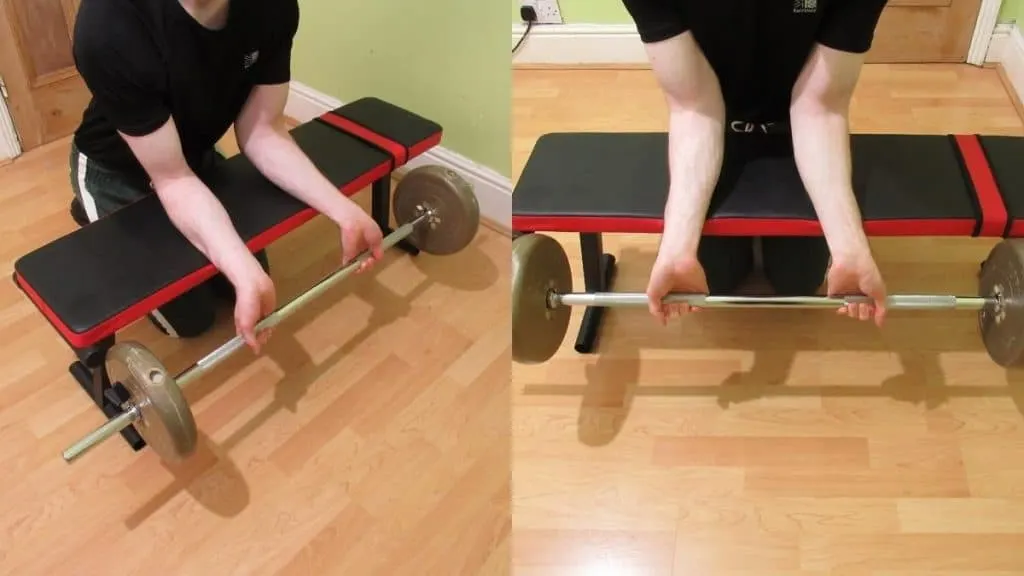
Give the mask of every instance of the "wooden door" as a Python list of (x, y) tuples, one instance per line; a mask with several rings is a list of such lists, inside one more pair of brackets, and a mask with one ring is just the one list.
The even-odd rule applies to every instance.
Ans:
[(965, 62), (982, 0), (889, 0), (878, 25), (873, 46), (867, 57), (867, 62), (906, 63)]
[(90, 98), (89, 92), (77, 71), (72, 56), (72, 31), (80, 0), (0, 0), (0, 71), (6, 87), (7, 103), (20, 138), (23, 152), (72, 134), (80, 121), (82, 113)]

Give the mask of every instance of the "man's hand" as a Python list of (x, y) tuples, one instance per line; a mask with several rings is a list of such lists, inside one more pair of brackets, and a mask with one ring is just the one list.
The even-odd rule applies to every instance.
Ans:
[(838, 314), (861, 320), (874, 319), (876, 325), (881, 326), (884, 320), (886, 312), (885, 306), (887, 295), (885, 286), (878, 268), (869, 253), (866, 257), (838, 260), (834, 260), (828, 272), (827, 283), (828, 294), (833, 297), (856, 296), (864, 295), (872, 299), (875, 303), (852, 303), (837, 310)]
[(346, 265), (366, 250), (371, 254), (358, 268), (357, 274), (367, 270), (382, 258), (382, 231), (373, 219), (355, 203), (348, 201), (331, 216), (341, 230), (342, 265)]
[(255, 328), (256, 324), (276, 309), (276, 293), (274, 285), (271, 279), (258, 264), (253, 268), (247, 269), (244, 275), (237, 277), (233, 283), (235, 290), (235, 308), (234, 312), (236, 331), (255, 353), (259, 353), (262, 345), (267, 342), (271, 334), (271, 329), (266, 329), (256, 333)]
[(672, 316), (678, 316), (700, 309), (684, 303), (665, 304), (661, 300), (671, 292), (678, 292), (696, 294), (707, 294), (709, 290), (703, 268), (696, 257), (691, 254), (662, 250), (654, 264), (647, 289), (649, 310), (664, 326)]

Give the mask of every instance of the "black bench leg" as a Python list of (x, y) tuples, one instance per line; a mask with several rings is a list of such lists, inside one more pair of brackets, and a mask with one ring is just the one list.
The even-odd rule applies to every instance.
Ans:
[[(110, 337), (96, 345), (83, 350), (74, 349), (80, 359), (69, 365), (69, 371), (89, 397), (102, 411), (108, 419), (113, 418), (122, 413), (121, 405), (130, 399), (128, 393), (119, 383), (111, 385), (105, 365), (106, 352), (114, 345), (115, 337)], [(119, 433), (134, 451), (138, 451), (147, 445), (134, 426), (128, 426)]]
[[(595, 233), (580, 233), (580, 242), (585, 288), (587, 292), (610, 291), (615, 272), (615, 260), (614, 255), (603, 253), (602, 235)], [(586, 307), (575, 345), (575, 350), (579, 353), (585, 354), (592, 353), (596, 344), (605, 309), (601, 307)]]
[[(390, 216), (391, 174), (375, 181), (372, 183), (371, 216), (381, 229), (385, 236), (394, 231), (390, 224)], [(419, 249), (406, 240), (401, 240), (396, 247), (414, 256), (419, 254)]]

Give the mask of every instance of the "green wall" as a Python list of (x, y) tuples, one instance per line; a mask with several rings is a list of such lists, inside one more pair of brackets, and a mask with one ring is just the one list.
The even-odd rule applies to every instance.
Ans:
[[(607, 24), (632, 23), (623, 5), (622, 0), (559, 0), (559, 4), (565, 23)], [(1015, 19), (1019, 22), (1024, 23), (1024, 0), (1005, 0), (1000, 16), (1000, 21), (1005, 22)]]
[(612, 24), (628, 23), (633, 24), (621, 0), (558, 0), (563, 19), (567, 23)]
[(1024, 0), (1004, 0), (1001, 10), (999, 19), (1002, 22), (1016, 21), (1019, 25), (1024, 25)]
[(443, 146), (509, 177), (511, 173), (509, 120), (510, 114), (510, 71), (509, 12), (498, 2), (475, 0), (387, 1), (377, 0), (299, 0), (301, 16), (293, 57), (293, 80), (346, 102), (365, 96), (375, 96), (411, 110), (441, 124), (445, 130)]

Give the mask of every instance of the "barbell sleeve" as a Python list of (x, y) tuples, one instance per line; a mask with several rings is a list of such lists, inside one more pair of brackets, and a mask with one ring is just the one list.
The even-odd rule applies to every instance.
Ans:
[[(372, 255), (368, 252), (363, 252), (349, 263), (324, 278), (311, 288), (286, 304), (269, 314), (256, 325), (257, 332), (273, 327), (339, 282), (353, 273)], [(140, 419), (141, 412), (138, 406), (128, 404), (123, 412), (83, 437), (63, 452), (63, 459), (67, 462), (72, 462), (90, 450)], [(213, 369), (246, 345), (245, 340), (239, 335), (226, 342), (194, 363), (175, 377), (176, 386), (182, 389)], [(403, 224), (383, 238), (381, 249), (386, 251), (411, 235), (419, 224), (431, 215), (427, 212)]]
[(62, 455), (65, 462), (72, 462), (96, 446), (100, 444), (135, 422), (140, 418), (141, 412), (137, 406), (131, 405), (120, 414), (80, 439), (64, 451)]
[[(700, 308), (834, 308), (856, 303), (873, 303), (872, 299), (862, 296), (836, 297), (811, 296), (714, 296), (695, 294), (671, 293), (663, 299), (663, 303), (683, 303)], [(997, 304), (996, 299), (990, 298), (947, 295), (908, 295), (890, 295), (886, 300), (886, 307), (890, 309), (919, 310), (949, 309), (968, 310), (979, 310), (990, 304)], [(643, 293), (625, 293), (607, 292), (559, 294), (551, 291), (549, 298), (549, 306), (636, 307), (648, 307), (648, 296)]]

